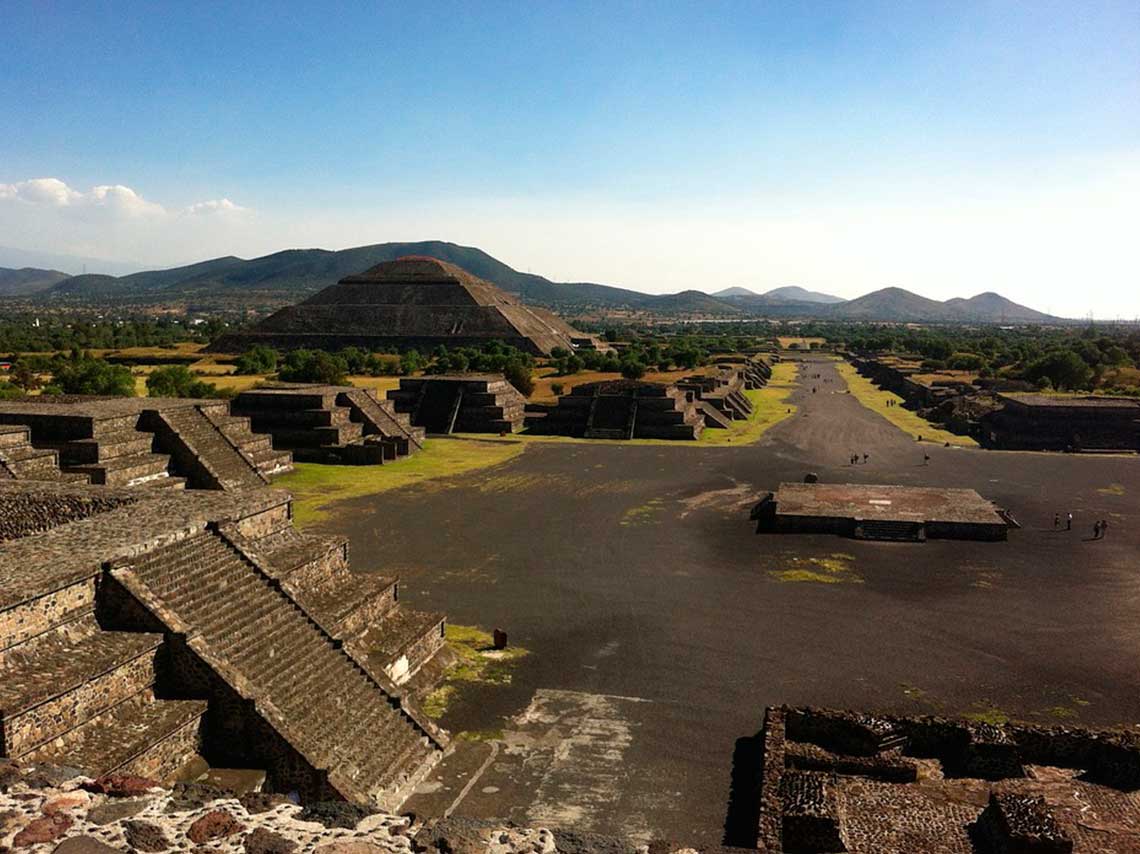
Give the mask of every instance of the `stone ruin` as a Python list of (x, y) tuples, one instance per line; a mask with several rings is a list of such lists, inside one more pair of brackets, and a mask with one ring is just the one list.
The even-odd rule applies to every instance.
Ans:
[(1102, 396), (1060, 397), (1038, 394), (997, 394), (1000, 407), (989, 412), (980, 418), (980, 440), (985, 447), (1010, 450), (1101, 451), (1140, 451), (1140, 400)]
[(380, 464), (410, 455), (423, 447), (424, 430), (416, 426), (389, 401), (380, 398), (371, 390), (346, 386), (276, 383), (239, 393), (230, 404), (232, 413), (248, 420), (253, 432), (270, 436), (274, 449), (292, 452), (293, 458), (299, 461), (352, 464)]
[(736, 760), (754, 771), (754, 787), (734, 794), (743, 837), (733, 844), (768, 852), (851, 852), (855, 854), (910, 854), (927, 852), (1067, 854), (1071, 852), (1140, 851), (1140, 736), (1131, 731), (1023, 724), (995, 724), (930, 716), (903, 717), (811, 708), (772, 707), (766, 710), (763, 731)]
[(136, 486), (228, 490), (265, 487), (269, 477), (292, 469), (291, 455), (273, 448), (269, 438), (253, 434), (248, 420), (231, 415), (226, 401), (189, 399), (60, 397), (0, 401), (0, 479), (87, 483), (109, 486)]
[(409, 256), (377, 265), (361, 273), (348, 276), (297, 305), (281, 309), (248, 330), (225, 334), (208, 348), (211, 352), (239, 353), (258, 343), (282, 350), (307, 348), (335, 351), (354, 346), (376, 352), (398, 352), (413, 348), (426, 352), (438, 346), (478, 346), (498, 340), (534, 355), (549, 355), (556, 347), (572, 351), (579, 348), (601, 349), (604, 345), (576, 330), (550, 311), (527, 305), (493, 285), (452, 264), (423, 256)]
[(0, 481), (0, 758), (71, 765), (93, 776), (115, 773), (170, 779), (191, 764), (218, 769), (255, 769), (263, 773), (267, 791), (294, 793), (303, 801), (341, 800), (372, 807), (394, 807), (439, 758), (448, 738), (422, 713), (413, 697), (429, 689), (447, 663), (443, 615), (417, 612), (400, 605), (398, 579), (349, 571), (347, 543), (299, 533), (291, 526), (291, 497), (279, 490), (169, 491), (27, 481)]
[(434, 434), (450, 434), (454, 432), (493, 433), (516, 433), (522, 429), (525, 417), (526, 399), (502, 374), (461, 374), (401, 378), (399, 389), (388, 390), (388, 403), (418, 428)]
[(705, 417), (691, 396), (674, 385), (630, 380), (610, 380), (577, 385), (567, 394), (560, 397), (554, 407), (528, 415), (527, 426), (530, 434), (561, 435), (593, 439), (618, 439), (649, 438), (679, 440), (697, 440), (706, 425)]
[(743, 371), (734, 367), (719, 369), (715, 375), (696, 375), (683, 378), (676, 383), (677, 388), (691, 395), (705, 418), (706, 426), (714, 428), (728, 428), (733, 420), (745, 420), (753, 414), (753, 405), (744, 392), (749, 387)]

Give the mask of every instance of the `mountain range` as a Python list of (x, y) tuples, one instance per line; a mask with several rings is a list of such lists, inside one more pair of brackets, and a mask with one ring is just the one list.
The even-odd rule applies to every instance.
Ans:
[(249, 260), (228, 256), (170, 269), (145, 271), (123, 276), (89, 274), (72, 276), (53, 270), (0, 268), (0, 297), (51, 304), (181, 305), (199, 310), (221, 307), (278, 305), (296, 302), (350, 274), (405, 255), (426, 255), (450, 262), (530, 302), (569, 312), (628, 310), (675, 317), (792, 317), (909, 322), (1041, 323), (1059, 320), (990, 292), (940, 302), (893, 286), (850, 300), (789, 285), (759, 294), (739, 286), (710, 294), (695, 290), (659, 296), (596, 283), (556, 283), (538, 275), (519, 272), (479, 249), (440, 241), (409, 243), (386, 243), (340, 250), (292, 249)]

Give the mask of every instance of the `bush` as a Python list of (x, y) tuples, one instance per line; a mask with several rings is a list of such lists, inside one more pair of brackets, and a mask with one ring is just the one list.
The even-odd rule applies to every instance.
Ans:
[(264, 345), (255, 345), (235, 359), (236, 374), (243, 375), (268, 374), (277, 371), (278, 353), (273, 349)]
[(564, 391), (564, 384), (560, 382), (555, 382), (551, 384), (551, 389), (552, 393), (556, 396), (561, 396)]
[(524, 397), (528, 397), (534, 392), (534, 383), (531, 365), (521, 360), (514, 360), (507, 363), (503, 369), (504, 376)]
[(625, 379), (634, 380), (642, 379), (646, 371), (646, 367), (643, 363), (631, 359), (622, 362), (620, 368), (621, 374)]
[(0, 381), (0, 400), (12, 399), (22, 397), (25, 393), (24, 389), (12, 383), (5, 381)]
[(422, 355), (416, 349), (411, 349), (401, 355), (399, 362), (399, 374), (406, 376), (412, 374), (423, 369), (425, 361)]
[(154, 397), (203, 398), (211, 398), (219, 396), (215, 387), (198, 379), (189, 369), (182, 365), (173, 365), (159, 368), (151, 373), (146, 382), (148, 395)]
[(345, 384), (348, 367), (344, 359), (340, 357), (321, 350), (294, 350), (287, 354), (278, 374), (279, 379), (289, 382), (302, 382), (341, 385)]
[(53, 372), (51, 384), (63, 394), (117, 396), (135, 396), (135, 381), (129, 368), (119, 365), (113, 365), (103, 360), (73, 353), (72, 358), (60, 362)]

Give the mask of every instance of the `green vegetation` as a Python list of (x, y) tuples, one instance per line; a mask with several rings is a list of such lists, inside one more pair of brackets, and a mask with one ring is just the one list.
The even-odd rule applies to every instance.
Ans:
[(308, 350), (302, 349), (290, 351), (286, 356), (278, 372), (279, 379), (289, 382), (317, 383), (335, 385), (343, 385), (348, 371), (348, 365), (345, 359), (338, 355), (331, 354), (320, 350)]
[(146, 379), (147, 396), (155, 397), (202, 398), (221, 397), (225, 395), (212, 384), (204, 382), (183, 365), (171, 365), (155, 369)]
[(118, 349), (134, 347), (172, 347), (179, 342), (192, 341), (205, 342), (219, 333), (222, 323), (216, 319), (194, 324), (190, 319), (138, 317), (86, 320), (75, 317), (45, 317), (39, 313), (12, 316), (0, 322), (0, 352), (17, 353), (45, 353), (57, 351), (100, 349)]
[(770, 576), (784, 583), (857, 584), (863, 583), (863, 578), (851, 565), (854, 559), (852, 555), (841, 553), (836, 553), (826, 557), (817, 557), (807, 558), (793, 557), (790, 561), (792, 565), (785, 569), (768, 571)]
[(797, 407), (786, 402), (795, 388), (798, 369), (797, 363), (781, 362), (774, 365), (772, 375), (767, 385), (760, 389), (746, 390), (745, 394), (753, 404), (753, 413), (748, 419), (733, 421), (728, 429), (705, 428), (698, 442), (704, 445), (751, 444), (759, 440), (770, 428), (795, 415)]
[(476, 683), (496, 685), (507, 685), (511, 684), (513, 667), (522, 658), (528, 655), (529, 651), (522, 647), (510, 646), (502, 650), (495, 650), (492, 634), (476, 627), (450, 624), (446, 628), (446, 641), (457, 656), (458, 661), (445, 675), (444, 682), (425, 698), (422, 709), (432, 718), (440, 718), (454, 699), (463, 683)]
[(253, 375), (274, 373), (277, 369), (278, 355), (275, 349), (262, 345), (255, 345), (238, 357), (235, 361), (235, 373), (241, 375)]
[(901, 430), (918, 439), (921, 435), (922, 440), (967, 447), (977, 447), (976, 441), (969, 437), (955, 434), (937, 427), (914, 412), (902, 406), (903, 399), (894, 393), (879, 388), (867, 378), (860, 375), (849, 362), (838, 362), (837, 368), (851, 392), (863, 406), (880, 415)]
[(44, 394), (131, 396), (135, 395), (135, 381), (129, 368), (121, 365), (113, 365), (104, 360), (74, 351), (70, 357), (53, 360), (51, 381), (43, 390)]
[(979, 723), (983, 723), (995, 725), (1004, 725), (1009, 723), (1011, 719), (1009, 715), (1003, 710), (995, 706), (980, 703), (975, 705), (971, 711), (963, 713), (962, 717)]
[(314, 524), (329, 518), (332, 512), (329, 504), (428, 482), (439, 482), (444, 479), (507, 462), (525, 451), (525, 446), (522, 442), (484, 441), (438, 438), (425, 441), (424, 448), (411, 456), (389, 465), (379, 466), (342, 466), (298, 463), (292, 473), (275, 480), (275, 485), (290, 491), (294, 497), (294, 520), (298, 526)]

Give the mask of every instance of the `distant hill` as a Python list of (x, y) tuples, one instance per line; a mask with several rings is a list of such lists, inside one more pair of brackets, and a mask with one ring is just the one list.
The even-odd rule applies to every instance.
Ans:
[(55, 270), (26, 267), (17, 269), (0, 267), (0, 296), (27, 296), (45, 291), (63, 280), (68, 279), (68, 274)]
[(797, 302), (812, 302), (826, 304), (832, 304), (845, 302), (843, 298), (819, 292), (808, 290), (798, 286), (785, 286), (770, 290), (760, 296), (770, 298), (777, 298)]
[(897, 322), (1039, 322), (1057, 320), (992, 293), (938, 302), (896, 287), (879, 290), (849, 301), (790, 285), (759, 294), (738, 286), (710, 294), (690, 289), (677, 294), (655, 295), (594, 283), (557, 283), (538, 275), (519, 272), (477, 248), (440, 241), (408, 243), (386, 243), (334, 251), (319, 249), (291, 249), (252, 259), (225, 256), (182, 267), (140, 272), (118, 277), (92, 274), (68, 277), (57, 271), (38, 271), (56, 280), (36, 279), (7, 290), (0, 283), (0, 297), (18, 297), (51, 303), (182, 304), (202, 308), (221, 306), (276, 306), (301, 300), (349, 275), (406, 255), (426, 255), (455, 264), (530, 303), (573, 312), (632, 310), (669, 316), (811, 318)]

